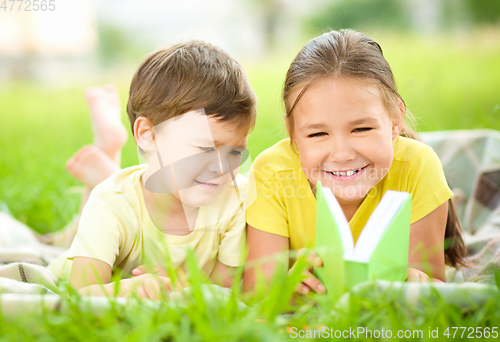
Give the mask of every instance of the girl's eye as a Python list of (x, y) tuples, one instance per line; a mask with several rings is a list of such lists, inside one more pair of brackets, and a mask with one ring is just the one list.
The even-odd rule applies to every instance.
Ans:
[(199, 147), (199, 149), (203, 152), (211, 152), (215, 151), (215, 147)]
[(370, 127), (360, 127), (362, 128), (357, 128), (352, 131), (354, 132), (366, 132), (372, 130), (372, 128)]
[(317, 132), (319, 133), (314, 133), (307, 136), (309, 138), (317, 137), (322, 136), (327, 134), (324, 132)]

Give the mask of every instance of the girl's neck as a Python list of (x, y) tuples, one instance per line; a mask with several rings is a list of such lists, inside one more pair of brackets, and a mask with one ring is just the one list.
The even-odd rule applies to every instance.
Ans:
[(362, 200), (360, 200), (359, 203), (347, 204), (342, 205), (339, 201), (339, 203), (344, 214), (348, 222), (351, 220), (360, 206), (362, 202)]
[(199, 208), (186, 205), (181, 202), (174, 194), (168, 193), (155, 193), (148, 191), (145, 187), (145, 177), (141, 177), (141, 184), (145, 202), (148, 212), (153, 223), (159, 230), (167, 234), (176, 235), (189, 235), (194, 229)]

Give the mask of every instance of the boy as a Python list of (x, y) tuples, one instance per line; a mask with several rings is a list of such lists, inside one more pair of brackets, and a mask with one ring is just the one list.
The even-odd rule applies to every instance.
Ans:
[[(166, 270), (168, 257), (172, 268), (182, 274), (188, 250), (192, 249), (200, 267), (214, 282), (224, 286), (231, 286), (230, 269), (243, 264), (245, 224), (243, 201), (246, 185), (244, 178), (237, 175), (239, 162), (245, 150), (248, 134), (255, 122), (255, 95), (240, 66), (221, 49), (199, 41), (192, 41), (153, 53), (143, 62), (132, 79), (127, 110), (138, 149), (148, 164), (127, 168), (118, 172), (94, 188), (82, 213), (77, 234), (67, 255), (72, 262), (69, 282), (84, 295), (99, 295), (113, 294), (116, 286), (110, 282), (112, 270), (120, 270), (127, 275), (143, 263)], [(162, 289), (170, 289), (170, 280), (163, 276), (158, 277), (135, 270), (133, 278), (120, 280), (120, 295), (128, 295), (134, 291), (140, 296), (157, 297)], [(61, 269), (61, 264), (51, 267), (56, 275)]]

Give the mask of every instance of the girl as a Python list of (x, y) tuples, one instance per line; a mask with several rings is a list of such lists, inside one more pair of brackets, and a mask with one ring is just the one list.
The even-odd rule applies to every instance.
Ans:
[[(464, 249), (458, 221), (450, 200), (452, 193), (447, 184), (440, 162), (432, 149), (419, 141), (415, 133), (403, 123), (410, 115), (396, 87), (393, 75), (378, 43), (358, 32), (349, 29), (326, 33), (308, 42), (294, 59), (286, 75), (283, 94), (286, 111), (285, 119), (289, 137), (265, 151), (255, 160), (252, 169), (255, 181), (256, 200), (247, 210), (247, 242), (249, 250), (243, 286), (248, 289), (255, 284), (255, 274), (249, 263), (267, 257), (261, 266), (266, 279), (270, 278), (276, 265), (269, 256), (279, 252), (312, 247), (315, 239), (315, 188), (318, 181), (333, 191), (349, 223), (355, 241), (386, 190), (406, 191), (413, 195), (411, 222), (408, 280), (426, 281), (428, 275), (445, 282), (445, 261), (452, 266), (461, 265)], [(297, 290), (306, 293), (310, 288), (318, 292), (325, 292), (325, 287), (311, 275)], [(322, 266), (321, 259), (313, 254), (309, 262), (315, 266)], [(444, 237), (450, 237), (450, 245), (445, 252)]]

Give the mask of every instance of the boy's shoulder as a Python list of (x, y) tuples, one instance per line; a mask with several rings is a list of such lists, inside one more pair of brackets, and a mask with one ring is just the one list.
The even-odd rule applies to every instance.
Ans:
[(291, 144), (290, 139), (286, 138), (260, 153), (254, 161), (252, 167), (253, 172), (256, 172), (267, 178), (271, 177), (278, 172), (289, 171), (295, 171), (301, 169), (300, 159), (295, 146)]
[(142, 174), (146, 171), (147, 165), (137, 165), (125, 168), (115, 173), (98, 185), (93, 189), (89, 199), (90, 202), (99, 203), (107, 203), (112, 206), (120, 206), (121, 203), (127, 202), (132, 206), (140, 205), (140, 198), (142, 190), (140, 190), (140, 183)]
[(98, 193), (104, 192), (111, 193), (125, 193), (129, 191), (138, 184), (143, 173), (146, 171), (147, 165), (144, 164), (128, 167), (116, 172), (94, 188), (93, 192)]

